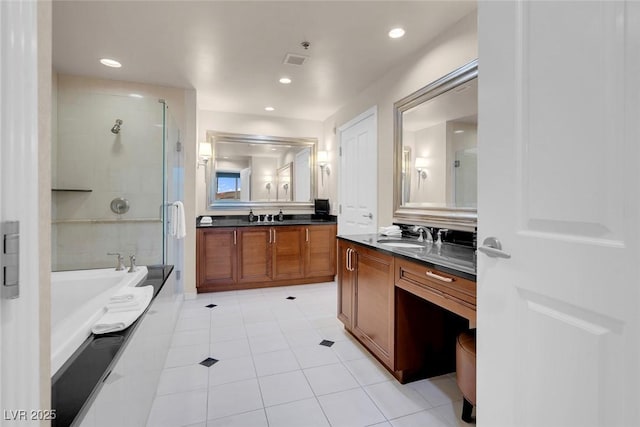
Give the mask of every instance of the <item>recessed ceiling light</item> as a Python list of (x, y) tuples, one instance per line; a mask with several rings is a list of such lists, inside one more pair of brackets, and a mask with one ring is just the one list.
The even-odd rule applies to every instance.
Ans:
[(287, 77), (283, 77), (279, 79), (279, 82), (282, 84), (289, 84), (293, 81), (289, 78)]
[(130, 95), (129, 93), (129, 97), (136, 98), (143, 98), (143, 95), (142, 95), (135, 93), (131, 93)]
[(269, 111), (270, 112), (275, 110), (275, 108), (271, 106), (266, 106), (264, 109), (265, 111)]
[(388, 36), (391, 38), (399, 38), (404, 36), (405, 32), (406, 31), (402, 28), (398, 27), (399, 28), (393, 28), (393, 29), (389, 31)]
[(121, 63), (115, 60), (107, 58), (102, 58), (99, 62), (106, 66), (114, 68), (119, 68), (122, 66)]
[(455, 134), (459, 134), (464, 133), (464, 130), (455, 130), (454, 132)]

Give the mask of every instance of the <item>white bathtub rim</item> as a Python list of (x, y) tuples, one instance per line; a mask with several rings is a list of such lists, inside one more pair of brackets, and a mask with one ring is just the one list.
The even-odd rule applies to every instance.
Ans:
[[(80, 346), (91, 334), (91, 327), (106, 311), (105, 306), (109, 296), (124, 287), (135, 286), (144, 281), (148, 274), (147, 266), (139, 266), (133, 274), (126, 273), (116, 287), (108, 289), (97, 295), (86, 303), (85, 306), (79, 308), (58, 324), (56, 330), (51, 330), (51, 376), (53, 377), (58, 371)], [(86, 274), (88, 279), (103, 272), (108, 274), (113, 273), (115, 269), (98, 269), (96, 270), (78, 270), (78, 275)], [(60, 274), (71, 275), (75, 272), (65, 271)]]

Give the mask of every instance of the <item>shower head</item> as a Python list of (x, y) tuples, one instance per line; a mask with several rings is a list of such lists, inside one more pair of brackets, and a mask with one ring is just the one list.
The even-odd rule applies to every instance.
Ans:
[(120, 131), (120, 126), (122, 125), (123, 121), (120, 119), (116, 119), (115, 124), (111, 129), (111, 132), (114, 134), (118, 134)]

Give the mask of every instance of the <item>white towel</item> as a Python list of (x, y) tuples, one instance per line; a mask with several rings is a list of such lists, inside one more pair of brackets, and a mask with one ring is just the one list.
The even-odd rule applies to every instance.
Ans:
[(153, 295), (153, 286), (143, 286), (145, 287), (132, 288), (133, 292), (138, 299), (139, 305), (138, 309), (122, 311), (107, 311), (92, 327), (92, 332), (95, 334), (102, 334), (121, 331), (127, 328), (142, 314), (149, 304)]
[(143, 298), (138, 298), (138, 299), (126, 302), (108, 303), (106, 309), (111, 312), (136, 310), (140, 308), (143, 303)]
[[(110, 299), (110, 303), (126, 302), (130, 301), (134, 299), (134, 294), (129, 292), (124, 291), (126, 292), (125, 293), (113, 295)], [(131, 288), (134, 289), (136, 288)]]
[(109, 299), (108, 304), (127, 303), (136, 300), (140, 300), (147, 292), (141, 287), (123, 287), (113, 295)]
[(391, 225), (391, 226), (384, 227), (380, 227), (379, 230), (379, 234), (383, 235), (384, 236), (401, 236), (402, 232), (399, 226), (395, 225)]
[(170, 212), (172, 213), (170, 220), (170, 227), (169, 234), (177, 239), (183, 239), (186, 235), (186, 229), (184, 207), (183, 203), (180, 201), (175, 201), (171, 206)]

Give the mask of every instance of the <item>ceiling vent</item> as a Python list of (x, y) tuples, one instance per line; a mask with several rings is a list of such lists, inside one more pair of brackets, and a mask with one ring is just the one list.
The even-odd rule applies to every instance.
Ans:
[(290, 65), (301, 66), (308, 60), (307, 56), (289, 53), (285, 56), (283, 63), (286, 64)]

